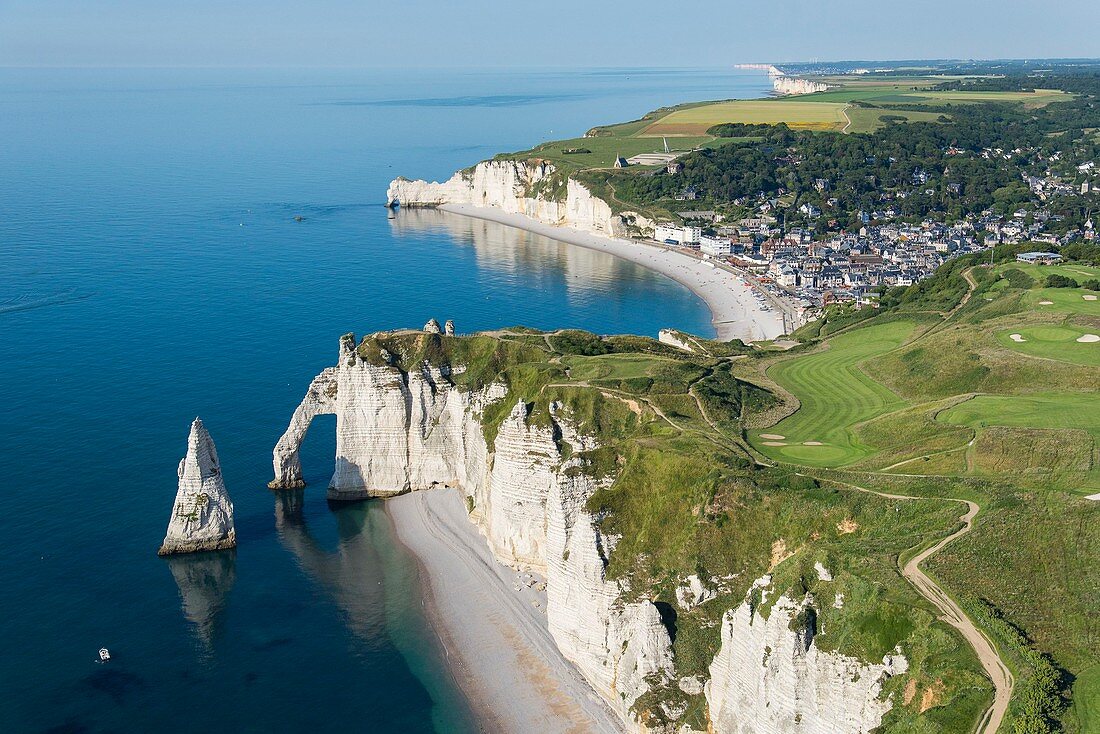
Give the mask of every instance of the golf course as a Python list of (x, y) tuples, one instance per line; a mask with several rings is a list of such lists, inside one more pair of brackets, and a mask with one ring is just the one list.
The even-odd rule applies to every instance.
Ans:
[(1094, 613), (1100, 570), (1095, 562), (1100, 530), (1100, 321), (1095, 291), (1082, 287), (1047, 287), (1049, 276), (1073, 278), (1079, 285), (1100, 277), (1100, 267), (1076, 261), (1047, 266), (1023, 264), (1006, 255), (992, 267), (976, 258), (949, 277), (966, 278), (966, 292), (950, 308), (918, 299), (831, 326), (828, 318), (787, 354), (766, 354), (755, 363), (738, 362), (748, 378), (784, 397), (782, 409), (769, 408), (750, 422), (744, 436), (765, 461), (825, 480), (892, 494), (972, 502), (977, 507), (971, 530), (926, 559), (924, 567), (992, 641), (1016, 680), (1003, 732), (1029, 717), (1024, 702), (1049, 675), (1065, 675), (1072, 684), (1061, 716), (1078, 732), (1100, 728), (1100, 658), (1095, 651), (1100, 625)]

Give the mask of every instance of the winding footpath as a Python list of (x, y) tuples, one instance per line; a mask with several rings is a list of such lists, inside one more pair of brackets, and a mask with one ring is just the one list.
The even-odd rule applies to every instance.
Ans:
[[(910, 583), (919, 594), (939, 610), (941, 620), (958, 630), (975, 651), (984, 670), (994, 684), (995, 692), (993, 701), (982, 717), (976, 730), (978, 734), (995, 734), (1003, 721), (1010, 702), (1014, 685), (1014, 676), (997, 653), (994, 645), (942, 588), (929, 578), (920, 568), (923, 562), (953, 541), (971, 531), (974, 519), (980, 510), (979, 504), (968, 500), (953, 498), (942, 498), (947, 501), (963, 504), (968, 508), (960, 519), (964, 526), (917, 554), (903, 565), (899, 565), (902, 576)], [(937, 499), (933, 498), (885, 493), (846, 483), (839, 483), (851, 489), (889, 499), (907, 501)]]

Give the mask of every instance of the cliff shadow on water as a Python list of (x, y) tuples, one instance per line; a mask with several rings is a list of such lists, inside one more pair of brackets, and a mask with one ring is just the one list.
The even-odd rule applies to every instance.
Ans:
[[(324, 482), (311, 482), (312, 489), (274, 490), (274, 518), (280, 544), (292, 555), (301, 570), (334, 602), (348, 629), (364, 647), (364, 663), (370, 665), (372, 651), (379, 647), (395, 647), (428, 695), (423, 707), (430, 710), (434, 730), (461, 733), (478, 731), (469, 703), (463, 698), (448, 668), (437, 637), (424, 611), (422, 587), (416, 559), (399, 543), (380, 499), (349, 502), (329, 502), (323, 499)], [(321, 539), (330, 533), (313, 532), (312, 527), (330, 519), (335, 523), (335, 543)], [(328, 513), (307, 510), (325, 501)]]

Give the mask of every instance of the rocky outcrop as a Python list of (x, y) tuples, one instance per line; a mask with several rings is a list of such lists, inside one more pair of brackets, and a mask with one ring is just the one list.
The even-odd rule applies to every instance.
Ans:
[[(386, 496), (439, 485), (459, 487), (472, 507), (471, 519), (479, 525), (496, 557), (503, 562), (540, 571), (546, 575), (548, 627), (562, 653), (625, 720), (632, 721), (631, 705), (649, 686), (646, 677), (672, 675), (671, 639), (656, 606), (648, 600), (629, 601), (628, 588), (606, 576), (607, 557), (616, 539), (603, 537), (584, 505), (600, 484), (582, 470), (585, 462), (574, 455), (597, 447), (591, 438), (577, 433), (556, 405), (549, 425), (531, 423), (526, 404), (519, 400), (499, 426), (490, 446), (480, 424), (485, 407), (505, 397), (505, 387), (495, 383), (477, 391), (455, 387), (447, 377), (464, 369), (459, 365), (424, 365), (410, 371), (366, 361), (356, 352), (354, 336), (342, 338), (338, 364), (316, 377), (274, 452), (275, 488), (300, 486), (302, 473), (297, 451), (313, 416), (324, 412), (337, 414), (337, 462), (328, 497), (339, 500), (369, 496)], [(563, 459), (563, 449), (574, 458)]]
[(158, 554), (165, 555), (232, 548), (236, 546), (233, 505), (225, 488), (218, 457), (213, 441), (200, 419), (196, 418), (191, 425), (187, 453), (178, 466), (178, 489), (166, 535)]
[[(868, 665), (852, 657), (820, 650), (813, 642), (817, 632), (813, 596), (807, 596), (801, 603), (781, 595), (764, 616), (748, 601), (724, 614), (721, 627), (721, 648), (711, 664), (705, 690), (713, 731), (735, 734), (793, 734), (797, 732), (868, 732), (877, 727), (893, 703), (881, 697), (882, 684), (889, 676), (906, 672), (907, 662), (900, 654), (887, 656), (881, 663)], [(766, 587), (767, 579), (757, 585)]]
[(664, 328), (659, 331), (659, 342), (669, 345), (688, 352), (692, 352), (696, 351), (694, 347), (684, 333), (671, 329)]
[(614, 213), (606, 201), (597, 197), (584, 185), (570, 178), (563, 179), (552, 164), (537, 160), (501, 160), (480, 162), (472, 169), (458, 172), (443, 183), (397, 178), (390, 183), (387, 194), (387, 204), (408, 207), (431, 207), (454, 204), (496, 208), (508, 213), (524, 215), (545, 224), (565, 226), (605, 236), (628, 236), (635, 232), (652, 232), (653, 222), (633, 212)]

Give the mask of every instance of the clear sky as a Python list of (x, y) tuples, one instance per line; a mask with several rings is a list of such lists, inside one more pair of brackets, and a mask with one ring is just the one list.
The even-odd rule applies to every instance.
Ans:
[(740, 62), (862, 59), (1100, 57), (1100, 0), (789, 0), (782, 2), (627, 0), (612, 3), (592, 0), (143, 0), (0, 0), (0, 65), (33, 66), (366, 66), (370, 67), (703, 66)]

